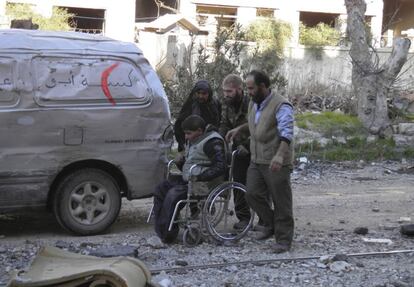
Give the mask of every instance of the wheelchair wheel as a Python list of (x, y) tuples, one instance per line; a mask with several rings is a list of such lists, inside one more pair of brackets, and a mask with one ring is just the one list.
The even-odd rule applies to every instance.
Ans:
[(244, 195), (246, 191), (245, 186), (239, 183), (233, 182), (226, 182), (216, 187), (209, 195), (204, 205), (203, 212), (203, 220), (210, 235), (219, 242), (230, 241), (236, 241), (245, 236), (252, 225), (254, 218), (254, 212), (249, 208), (243, 212), (250, 213), (250, 220), (248, 225), (242, 229), (234, 229), (233, 226), (238, 221), (235, 210), (234, 193), (235, 191)]
[(194, 227), (190, 226), (185, 229), (183, 233), (183, 242), (186, 247), (193, 247), (199, 244), (201, 239), (201, 231), (198, 227)]

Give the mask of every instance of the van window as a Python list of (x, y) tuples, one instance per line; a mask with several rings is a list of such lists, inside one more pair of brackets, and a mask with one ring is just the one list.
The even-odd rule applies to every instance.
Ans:
[(138, 68), (133, 64), (122, 59), (106, 58), (84, 58), (80, 59), (72, 58), (50, 57), (35, 57), (32, 62), (35, 73), (36, 85), (35, 100), (40, 106), (85, 105), (110, 105), (114, 106), (121, 105), (148, 105), (151, 99), (151, 90), (149, 89), (144, 77)]
[(7, 108), (15, 106), (18, 102), (18, 98), (17, 94), (15, 90), (14, 76), (13, 70), (15, 62), (9, 58), (0, 57), (0, 108)]

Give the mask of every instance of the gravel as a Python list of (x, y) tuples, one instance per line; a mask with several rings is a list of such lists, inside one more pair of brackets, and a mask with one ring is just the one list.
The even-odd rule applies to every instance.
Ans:
[[(145, 223), (151, 200), (124, 202), (120, 218), (106, 235), (77, 237), (64, 233), (47, 213), (37, 213), (35, 217), (31, 215), (0, 215), (0, 286), (6, 284), (14, 272), (27, 268), (41, 246), (52, 245), (72, 252), (103, 257), (123, 255), (140, 259), (152, 270), (166, 268), (182, 268), (178, 271), (153, 274), (153, 281), (163, 286), (374, 286), (414, 286), (414, 252), (372, 256), (349, 256), (355, 253), (378, 252), (394, 250), (414, 250), (414, 237), (401, 235), (399, 219), (405, 218), (404, 224), (414, 218), (414, 176), (410, 172), (410, 162), (382, 162), (378, 163), (348, 162), (331, 164), (308, 162), (292, 174), (296, 223), (294, 243), (290, 251), (283, 254), (272, 254), (271, 249), (274, 239), (259, 242), (254, 239), (255, 232), (251, 231), (248, 235), (236, 244), (228, 246), (205, 242), (193, 248), (187, 248), (180, 242), (170, 245), (163, 244), (156, 236), (151, 225)], [(224, 268), (188, 269), (192, 265), (228, 263)], [(236, 264), (241, 261), (275, 259), (270, 263), (256, 263)], [(284, 259), (314, 256), (314, 259), (294, 260)]]

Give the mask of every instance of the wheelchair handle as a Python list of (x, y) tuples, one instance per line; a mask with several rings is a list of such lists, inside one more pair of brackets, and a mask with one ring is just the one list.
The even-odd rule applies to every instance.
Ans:
[(173, 165), (177, 165), (176, 164), (174, 160), (170, 160), (167, 165), (167, 171), (166, 178), (168, 179), (170, 178), (171, 170)]
[(193, 173), (193, 169), (197, 167), (198, 165), (199, 164), (194, 164), (190, 167), (189, 174), (189, 182), (192, 177)]
[(229, 180), (232, 181), (233, 181), (233, 170), (234, 162), (236, 157), (239, 152), (237, 149), (233, 151), (231, 155), (231, 161), (229, 169)]

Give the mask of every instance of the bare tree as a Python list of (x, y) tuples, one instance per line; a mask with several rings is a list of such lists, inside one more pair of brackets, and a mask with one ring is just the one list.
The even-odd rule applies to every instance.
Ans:
[(384, 64), (380, 65), (378, 56), (368, 40), (366, 33), (364, 17), (366, 10), (366, 4), (364, 0), (345, 0), (345, 3), (348, 15), (347, 26), (347, 32), (351, 42), (350, 54), (353, 66), (352, 73), (352, 79), (353, 93), (358, 99), (358, 116), (364, 126), (370, 133), (384, 136), (390, 125), (387, 106), (387, 97), (391, 88), (395, 82), (398, 75), (407, 60), (408, 51), (411, 43), (409, 39), (404, 39), (400, 38), (395, 40), (392, 52), (389, 58)]

